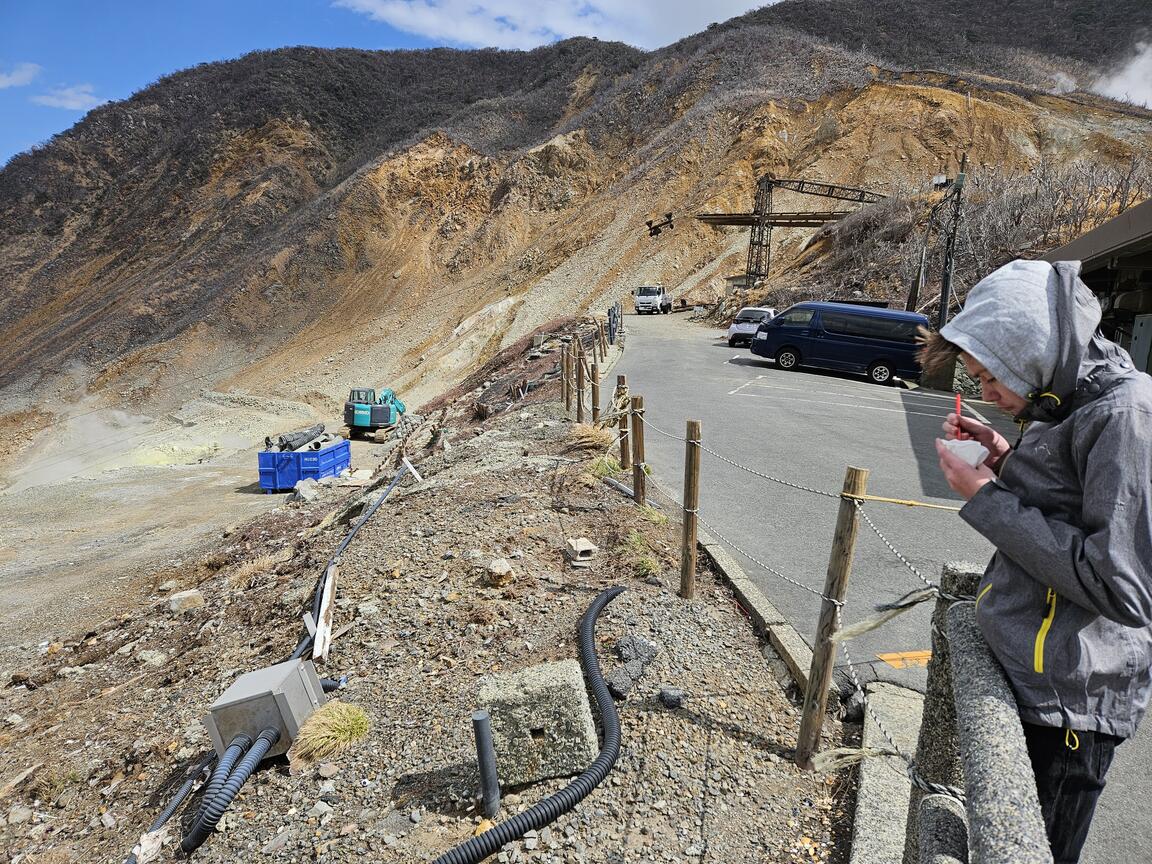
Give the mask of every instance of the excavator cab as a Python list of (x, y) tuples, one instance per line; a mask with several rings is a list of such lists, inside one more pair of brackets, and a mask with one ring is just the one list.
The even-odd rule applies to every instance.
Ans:
[(357, 434), (372, 437), (379, 442), (384, 441), (393, 427), (398, 423), (401, 416), (406, 410), (404, 403), (397, 398), (391, 389), (381, 388), (378, 393), (374, 388), (357, 387), (350, 390), (349, 396), (344, 406), (344, 427), (340, 430), (343, 437), (350, 438)]

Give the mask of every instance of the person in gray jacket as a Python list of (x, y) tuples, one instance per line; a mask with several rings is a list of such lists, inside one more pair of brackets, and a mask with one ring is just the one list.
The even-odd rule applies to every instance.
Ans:
[(950, 413), (944, 424), (945, 439), (973, 438), (990, 450), (986, 461), (974, 469), (937, 442), (941, 468), (951, 488), (967, 500), (959, 515), (997, 548), (977, 591), (976, 614), (985, 639), (1004, 669), (1017, 698), (1049, 840), (1056, 863), (1078, 861), (1115, 747), (1134, 733), (1148, 705), (1152, 671), (1152, 378), (1136, 370), (1128, 354), (1098, 332), (1102, 310), (1079, 276), (1080, 262), (1017, 261), (998, 269), (972, 288), (962, 311), (938, 333), (924, 333), (921, 362), (926, 372), (953, 368), (957, 355), (982, 387), (983, 397), (1020, 420), (1022, 432), (1015, 444), (976, 420)]

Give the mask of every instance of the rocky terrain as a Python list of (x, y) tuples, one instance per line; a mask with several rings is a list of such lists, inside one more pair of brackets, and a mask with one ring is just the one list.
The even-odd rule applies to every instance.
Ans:
[[(367, 739), (339, 756), (304, 770), (274, 759), (249, 783), (197, 860), (427, 861), (470, 836), (480, 822), (469, 717), (482, 676), (576, 656), (575, 624), (598, 589), (619, 583), (629, 589), (603, 613), (597, 632), (600, 661), (621, 692), (623, 754), (606, 782), (570, 814), (501, 852), (500, 861), (845, 861), (851, 799), (850, 777), (804, 774), (790, 762), (799, 720), (794, 699), (726, 587), (702, 564), (695, 601), (678, 599), (677, 529), (659, 510), (638, 508), (602, 483), (604, 441), (564, 418), (554, 381), (480, 421), (474, 418), (475, 393), (465, 388), (442, 401), (439, 415), (412, 434), (404, 448), (418, 463), (424, 481), (405, 480), (361, 530), (340, 561), (335, 644), (321, 674), (348, 677), (338, 697), (367, 711), (372, 727)], [(0, 655), (0, 745), (6, 754), (0, 785), (0, 860), (15, 862), (120, 861), (208, 745), (200, 720), (212, 700), (241, 672), (273, 663), (290, 653), (323, 563), (346, 532), (350, 504), (365, 491), (332, 485), (311, 503), (289, 503), (226, 534), (211, 551), (124, 588), (118, 614), (88, 629), (5, 648)], [(524, 347), (502, 356), (499, 371), (541, 381), (557, 355), (527, 361)], [(624, 637), (638, 637), (655, 653), (638, 678), (625, 672), (617, 648)], [(564, 784), (552, 781), (505, 791), (504, 814), (516, 813)], [(562, 551), (567, 538), (584, 536), (599, 547), (590, 569), (572, 569)], [(395, 451), (376, 471), (385, 481), (394, 473)], [(840, 725), (829, 720), (827, 744), (840, 742)], [(160, 859), (171, 861), (172, 837)]]

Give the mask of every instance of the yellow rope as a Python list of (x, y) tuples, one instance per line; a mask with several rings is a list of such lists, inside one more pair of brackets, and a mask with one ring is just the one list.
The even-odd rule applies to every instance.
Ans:
[(934, 504), (912, 500), (900, 499), (869, 495), (852, 495), (844, 493), (840, 497), (848, 500), (871, 501), (879, 503), (887, 503), (900, 505), (910, 507), (921, 507), (944, 510), (955, 512), (959, 512), (962, 508), (953, 506)]

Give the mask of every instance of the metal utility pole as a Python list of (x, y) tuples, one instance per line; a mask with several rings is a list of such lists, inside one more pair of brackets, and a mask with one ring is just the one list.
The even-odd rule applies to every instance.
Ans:
[(945, 259), (937, 321), (937, 331), (946, 325), (950, 302), (954, 269), (954, 257), (956, 242), (961, 216), (961, 206), (965, 179), (966, 153), (961, 158), (960, 168), (951, 190), (952, 206), (945, 251)]

